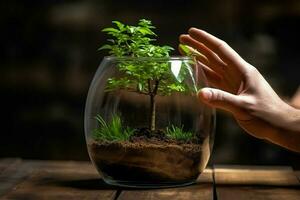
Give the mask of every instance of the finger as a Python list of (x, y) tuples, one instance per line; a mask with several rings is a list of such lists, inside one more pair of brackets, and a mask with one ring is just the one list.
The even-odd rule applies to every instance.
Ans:
[(240, 64), (245, 61), (228, 45), (223, 41), (212, 35), (202, 30), (195, 28), (190, 28), (189, 31), (189, 35), (194, 39), (202, 43), (209, 48), (214, 52), (224, 61), (228, 64)]
[(224, 91), (218, 89), (208, 88), (202, 88), (198, 94), (199, 98), (205, 103), (213, 107), (215, 107), (229, 112), (233, 114), (239, 118), (240, 119), (245, 119), (246, 116), (248, 116), (243, 109), (242, 104), (243, 106), (242, 101), (240, 97)]
[(209, 62), (209, 66), (211, 66), (215, 72), (222, 74), (223, 73), (226, 66), (226, 64), (212, 51), (204, 45), (204, 44), (197, 41), (190, 36), (188, 35), (181, 35), (179, 39), (180, 39), (180, 42), (189, 46), (190, 46), (206, 56), (208, 58)]
[(208, 58), (199, 52), (195, 49), (191, 47), (186, 45), (184, 46), (191, 55), (188, 55), (187, 52), (186, 53), (182, 46), (182, 44), (179, 44), (178, 49), (181, 54), (184, 55), (196, 57), (197, 60), (199, 60), (206, 65), (210, 64), (209, 63), (209, 62)]
[[(224, 82), (228, 83), (227, 87), (226, 91), (231, 91), (229, 92), (236, 93), (238, 90), (240, 85), (241, 79), (241, 78), (240, 74), (246, 72), (247, 70), (245, 67), (245, 62), (237, 53), (224, 42), (221, 40), (206, 32), (195, 28), (191, 28), (188, 33), (190, 33), (192, 38), (193, 38), (200, 41), (197, 42), (202, 42), (217, 53), (220, 58), (224, 60), (227, 64), (229, 64), (231, 68), (229, 70), (228, 66), (225, 73), (221, 74), (224, 78)], [(239, 64), (235, 63), (233, 62), (239, 62)], [(213, 69), (217, 72), (220, 73), (220, 72)], [(232, 60), (227, 60), (230, 58)], [(244, 62), (244, 63), (241, 64), (241, 62)]]
[(211, 86), (216, 87), (220, 87), (222, 79), (219, 75), (207, 66), (204, 64), (198, 61), (198, 66), (202, 68), (203, 72), (204, 72), (207, 79), (208, 85)]

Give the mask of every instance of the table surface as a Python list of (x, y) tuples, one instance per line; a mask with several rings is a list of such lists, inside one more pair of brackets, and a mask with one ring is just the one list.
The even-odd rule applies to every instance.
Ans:
[(300, 173), (287, 166), (248, 166), (226, 165), (216, 165), (211, 168), (206, 169), (200, 176), (196, 184), (190, 186), (164, 189), (130, 189), (110, 186), (104, 183), (90, 162), (66, 161), (48, 161), (26, 160), (11, 158), (0, 159), (0, 199), (90, 199), (113, 200), (136, 200), (149, 199), (158, 200), (197, 199), (206, 200), (216, 199), (220, 200), (249, 199), (271, 199), (300, 200)]

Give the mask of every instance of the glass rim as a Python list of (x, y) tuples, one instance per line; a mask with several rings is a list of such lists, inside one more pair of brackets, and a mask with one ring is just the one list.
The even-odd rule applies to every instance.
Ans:
[(184, 56), (178, 56), (160, 57), (136, 57), (124, 56), (120, 57), (112, 56), (104, 56), (104, 59), (107, 60), (111, 60), (122, 61), (126, 60), (131, 61), (150, 61), (148, 60), (157, 61), (174, 61), (178, 60), (183, 61), (193, 61), (193, 59), (192, 57)]

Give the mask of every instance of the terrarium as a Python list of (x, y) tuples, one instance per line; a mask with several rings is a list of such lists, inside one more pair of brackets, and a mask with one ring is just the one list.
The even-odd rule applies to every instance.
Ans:
[[(197, 92), (206, 85), (205, 76), (198, 63), (193, 57), (168, 57), (169, 46), (153, 46), (152, 53), (157, 56), (129, 56), (125, 54), (104, 57), (92, 81), (88, 94), (85, 112), (85, 130), (87, 146), (90, 158), (106, 183), (114, 185), (133, 187), (165, 187), (186, 185), (194, 183), (207, 164), (212, 149), (215, 121), (214, 110), (201, 103), (197, 97)], [(150, 22), (141, 20), (138, 26), (151, 30)], [(112, 45), (103, 47), (112, 51), (116, 51)], [(119, 29), (114, 29), (121, 32), (123, 24), (117, 22)], [(150, 35), (145, 32), (138, 32), (143, 36)], [(124, 33), (133, 37), (130, 30)], [(138, 52), (144, 47), (138, 47)]]

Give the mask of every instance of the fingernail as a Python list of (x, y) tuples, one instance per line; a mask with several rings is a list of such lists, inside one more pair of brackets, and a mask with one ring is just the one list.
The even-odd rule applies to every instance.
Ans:
[(190, 32), (198, 29), (194, 27), (190, 27), (192, 28), (189, 28), (188, 32)]

